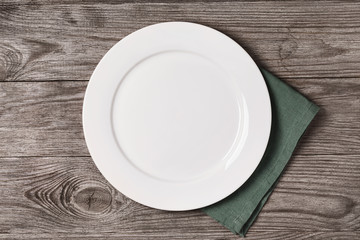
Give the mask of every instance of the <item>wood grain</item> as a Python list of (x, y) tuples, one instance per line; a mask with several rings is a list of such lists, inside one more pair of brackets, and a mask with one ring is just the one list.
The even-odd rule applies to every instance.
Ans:
[[(0, 173), (0, 192), (3, 197), (0, 200), (0, 210), (2, 214), (0, 221), (0, 232), (10, 234), (34, 234), (40, 231), (44, 234), (55, 232), (72, 236), (79, 234), (99, 235), (104, 234), (134, 234), (141, 236), (183, 237), (188, 240), (193, 237), (214, 239), (222, 236), (234, 237), (213, 220), (199, 211), (177, 212), (160, 211), (143, 206), (125, 197), (104, 180), (92, 162), (91, 157), (23, 157), (21, 158), (1, 158), (2, 166)], [(312, 156), (296, 156), (289, 165), (278, 186), (250, 232), (256, 236), (265, 232), (282, 231), (289, 231), (310, 233), (315, 232), (343, 232), (358, 231), (360, 224), (360, 193), (357, 182), (360, 177), (360, 155), (345, 156), (340, 163), (337, 155), (314, 155)]]
[[(346, 240), (351, 239), (351, 240), (360, 238), (358, 232), (311, 232), (281, 231), (273, 231), (271, 232), (258, 232), (255, 234), (251, 233), (246, 236), (246, 239), (253, 240), (263, 239), (272, 240), (310, 240), (329, 239)], [(193, 234), (195, 233), (187, 234), (188, 233), (182, 234), (169, 232), (162, 234), (147, 234), (146, 236), (141, 234), (122, 234), (106, 233), (106, 239), (111, 240), (115, 239), (128, 240), (149, 239), (147, 240), (158, 239), (174, 239), (189, 240), (193, 239), (208, 240), (238, 240), (240, 238), (230, 234), (218, 231), (207, 234)], [(104, 234), (96, 234), (92, 235), (84, 234), (57, 234), (55, 237), (54, 234), (41, 234), (30, 235), (8, 234), (9, 239), (52, 239), (56, 240), (61, 239), (70, 239), (85, 240), (92, 239), (96, 240), (104, 238)], [(1, 236), (0, 239), (6, 239)]]
[(204, 24), (217, 29), (227, 34), (242, 45), (258, 63), (283, 78), (296, 77), (306, 78), (359, 77), (360, 56), (360, 3), (350, 1), (341, 3), (333, 1), (309, 2), (278, 1), (224, 2), (191, 2), (166, 4), (160, 3), (132, 3), (112, 4), (98, 3), (81, 5), (72, 0), (70, 4), (47, 4), (54, 1), (30, 1), (26, 4), (11, 3), (0, 5), (0, 81), (38, 81), (61, 80), (88, 80), (98, 61), (114, 44), (128, 34), (149, 24), (166, 21), (189, 21)]
[[(176, 238), (180, 236), (185, 238), (214, 239), (225, 236), (232, 238), (227, 232), (211, 219), (198, 212), (172, 213), (154, 210), (137, 204), (123, 196), (109, 185), (101, 176), (88, 156), (81, 128), (81, 109), (83, 95), (87, 82), (6, 82), (0, 83), (2, 108), (0, 112), (1, 154), (4, 158), (0, 158), (3, 167), (0, 176), (0, 195), (7, 196), (0, 201), (0, 210), (3, 214), (1, 231), (8, 234), (24, 234), (33, 233), (40, 230), (38, 224), (41, 223), (41, 230), (47, 232), (55, 231), (64, 234), (69, 231), (73, 234), (84, 232), (89, 235), (98, 234), (129, 234), (129, 239), (139, 236), (158, 236)], [(360, 198), (359, 182), (360, 174), (358, 126), (353, 122), (359, 122), (359, 87), (355, 79), (345, 79), (340, 87), (335, 79), (325, 79), (317, 81), (293, 79), (294, 86), (308, 86), (298, 88), (315, 99), (324, 109), (305, 136), (286, 172), (252, 230), (256, 237), (264, 231), (312, 231), (321, 232), (332, 231), (351, 232), (359, 230), (360, 222), (359, 202)], [(191, 231), (185, 236), (178, 234), (183, 231)], [(22, 217), (26, 211), (28, 218)], [(37, 220), (31, 222), (29, 218)]]
[(0, 107), (0, 135), (2, 136), (0, 142), (0, 156), (40, 156), (44, 155), (67, 156), (89, 156), (83, 136), (81, 119), (82, 103), (87, 82), (27, 83), (23, 83), (19, 84), (10, 82), (0, 84), (0, 102), (2, 103)]
[(82, 103), (87, 81), (99, 60), (115, 43), (131, 32), (150, 24), (165, 21), (189, 21), (204, 24), (222, 31), (241, 44), (258, 63), (274, 73), (321, 107), (321, 111), (303, 137), (270, 199), (247, 235), (247, 239), (360, 239), (360, 32), (360, 1), (248, 1), (188, 0), (180, 2), (173, 0), (139, 0), (104, 1), (86, 0), (81, 2), (70, 0), (1, 0), (0, 5), (0, 222), (0, 239), (239, 239), (228, 230), (200, 211), (176, 212), (160, 211), (143, 206), (125, 197), (108, 183), (95, 167), (87, 150), (82, 131), (81, 117)]
[[(87, 82), (64, 81), (66, 82), (42, 82), (38, 83), (24, 82), (19, 83), (13, 82), (0, 82), (0, 105), (0, 156), (89, 156), (83, 136), (81, 118), (83, 98)], [(360, 122), (360, 86), (357, 79), (341, 79), (341, 86), (335, 79), (327, 79), (316, 81), (305, 79), (291, 79), (294, 86), (299, 86), (299, 90), (309, 97), (314, 96), (314, 101), (323, 108), (314, 121), (307, 134), (303, 137), (299, 154), (360, 154), (360, 138), (359, 134), (360, 125), (355, 123)]]

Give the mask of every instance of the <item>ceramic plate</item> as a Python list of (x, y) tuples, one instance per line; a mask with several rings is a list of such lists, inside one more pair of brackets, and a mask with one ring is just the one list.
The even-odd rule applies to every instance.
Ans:
[(257, 66), (248, 54), (235, 42), (225, 35), (211, 28), (199, 24), (180, 22), (169, 22), (152, 25), (139, 30), (125, 37), (109, 50), (97, 66), (90, 80), (86, 91), (83, 108), (83, 125), (86, 142), (91, 155), (97, 167), (108, 181), (117, 189), (128, 197), (142, 204), (155, 208), (167, 210), (187, 210), (199, 208), (212, 204), (228, 196), (242, 185), (254, 171), (262, 157), (268, 141), (271, 124), (271, 109), (269, 96), (265, 82)]

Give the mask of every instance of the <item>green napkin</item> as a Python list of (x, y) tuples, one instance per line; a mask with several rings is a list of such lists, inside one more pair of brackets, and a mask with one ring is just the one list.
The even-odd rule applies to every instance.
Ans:
[(281, 174), (289, 160), (299, 140), (310, 123), (320, 108), (312, 103), (299, 93), (276, 77), (265, 70), (261, 69), (269, 91), (272, 109), (272, 127), (268, 145), (264, 155), (259, 165), (247, 182), (227, 198), (221, 201), (203, 209), (204, 212), (226, 227), (234, 233), (244, 236), (260, 212), (274, 188)]

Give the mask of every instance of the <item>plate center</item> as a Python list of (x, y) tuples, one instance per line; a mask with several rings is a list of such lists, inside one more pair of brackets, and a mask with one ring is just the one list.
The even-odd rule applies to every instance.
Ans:
[(230, 76), (215, 63), (200, 55), (188, 52), (170, 51), (157, 54), (145, 59), (133, 67), (122, 80), (114, 98), (112, 113), (112, 124), (115, 137), (121, 150), (128, 160), (136, 167), (147, 174), (159, 179), (171, 181), (188, 181), (211, 174), (224, 167), (233, 150), (239, 132), (241, 119), (239, 105), (236, 93), (231, 84)]

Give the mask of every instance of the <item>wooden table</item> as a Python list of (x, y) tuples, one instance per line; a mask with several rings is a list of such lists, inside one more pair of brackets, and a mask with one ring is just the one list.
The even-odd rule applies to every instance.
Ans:
[(128, 34), (147, 25), (164, 21), (189, 21), (207, 25), (226, 33), (242, 45), (259, 64), (275, 74), (323, 108), (304, 136), (296, 150), (276, 189), (248, 234), (248, 239), (360, 239), (360, 1), (323, 1), (319, 2), (283, 1), (205, 1), (191, 0), (178, 3), (174, 0), (141, 1), (137, 4), (130, 0), (108, 1), (86, 0), (81, 4), (74, 0), (34, 0), (30, 1), (2, 0), (0, 4), (0, 235), (0, 239), (189, 239), (239, 239), (234, 234), (200, 211), (168, 212), (148, 208), (126, 198), (106, 181), (95, 167), (86, 147), (82, 130), (81, 115), (84, 92), (91, 74), (98, 62), (111, 46)]

